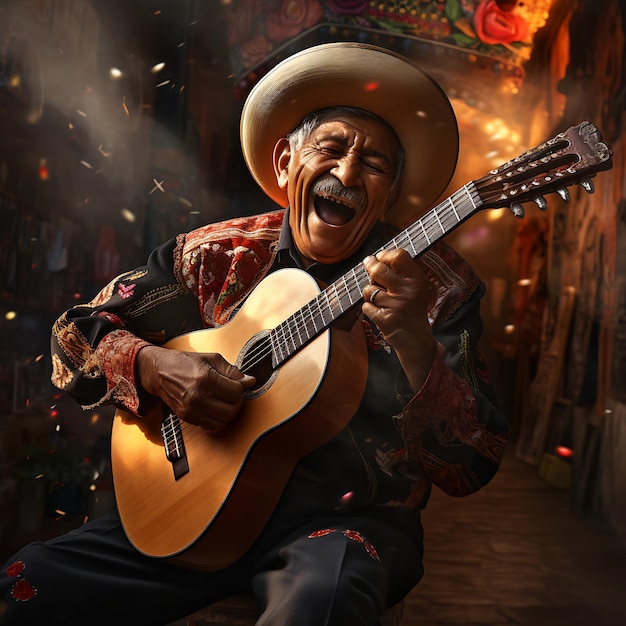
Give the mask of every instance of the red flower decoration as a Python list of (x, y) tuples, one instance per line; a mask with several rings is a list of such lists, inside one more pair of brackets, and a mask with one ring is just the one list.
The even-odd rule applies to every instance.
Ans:
[[(342, 534), (350, 540), (363, 544), (369, 556), (375, 560), (380, 561), (378, 554), (374, 546), (370, 543), (357, 531), (347, 529), (342, 531)], [(312, 532), (307, 538), (315, 538), (324, 536), (336, 532), (336, 529), (332, 529), (328, 528)]]
[(510, 10), (502, 10), (495, 0), (482, 0), (476, 7), (474, 15), (474, 25), (479, 39), (485, 43), (492, 45), (497, 44), (506, 44), (518, 41), (522, 41), (528, 37), (529, 33), (529, 26), (526, 20), (521, 16)]
[(133, 295), (136, 284), (126, 285), (120, 283), (118, 286), (118, 292), (121, 297), (125, 299)]
[(25, 564), (21, 561), (16, 561), (7, 567), (5, 571), (9, 577), (17, 577), (21, 575), (25, 568)]
[(271, 45), (263, 34), (258, 34), (242, 44), (240, 50), (240, 56), (243, 68), (249, 68), (259, 63), (271, 52)]
[(352, 530), (347, 529), (343, 531), (344, 536), (345, 536), (350, 539), (359, 543), (364, 543), (364, 540), (362, 536), (359, 532)]
[(30, 583), (23, 579), (19, 579), (13, 587), (11, 594), (14, 599), (21, 601), (27, 601), (31, 599), (37, 595), (37, 591)]
[(372, 544), (365, 540), (364, 545), (364, 546), (369, 555), (376, 561), (380, 561), (380, 557), (375, 549)]
[(309, 538), (315, 538), (320, 537), (336, 532), (336, 529), (322, 529), (324, 530), (320, 530), (312, 532), (308, 537)]
[(267, 35), (270, 40), (275, 41), (283, 41), (289, 38), (294, 37), (304, 30), (309, 28), (316, 24), (323, 16), (322, 8), (318, 0), (283, 0), (280, 10), (276, 13), (269, 16), (267, 23)]

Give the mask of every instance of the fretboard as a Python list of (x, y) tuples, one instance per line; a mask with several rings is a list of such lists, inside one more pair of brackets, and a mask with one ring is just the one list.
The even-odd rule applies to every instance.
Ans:
[[(362, 262), (321, 291), (318, 295), (274, 328), (270, 334), (273, 367), (277, 367), (288, 359), (311, 340), (325, 330), (344, 313), (363, 301), (363, 290), (369, 283), (369, 277)], [(474, 183), (468, 183), (425, 214), (410, 226), (401, 232), (374, 253), (395, 249), (404, 249), (413, 257), (420, 255), (434, 243), (450, 232), (483, 206)]]

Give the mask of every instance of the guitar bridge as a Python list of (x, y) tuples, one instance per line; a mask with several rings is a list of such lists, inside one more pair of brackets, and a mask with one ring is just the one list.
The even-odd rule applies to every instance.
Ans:
[(177, 415), (168, 410), (163, 412), (167, 414), (161, 424), (161, 434), (164, 446), (165, 453), (167, 458), (172, 465), (175, 480), (179, 480), (183, 476), (189, 472), (189, 468), (184, 443), (182, 430), (180, 421)]

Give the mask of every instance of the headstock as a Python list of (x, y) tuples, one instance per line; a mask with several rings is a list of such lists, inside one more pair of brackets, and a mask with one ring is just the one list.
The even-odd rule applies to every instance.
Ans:
[(601, 141), (602, 137), (595, 125), (588, 121), (584, 121), (579, 124), (496, 168), (474, 183), (485, 208), (496, 208), (509, 207), (516, 217), (523, 217), (524, 213), (522, 202), (533, 201), (544, 211), (547, 205), (544, 195), (550, 193), (557, 192), (565, 201), (569, 201), (569, 186), (579, 184), (589, 193), (593, 193), (594, 189), (591, 179), (598, 171), (606, 170), (612, 167), (612, 152), (610, 147)]

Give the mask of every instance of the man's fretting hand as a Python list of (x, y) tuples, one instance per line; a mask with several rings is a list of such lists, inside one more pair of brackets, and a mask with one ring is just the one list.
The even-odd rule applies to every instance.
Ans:
[(427, 316), (429, 296), (431, 285), (419, 259), (413, 259), (405, 250), (388, 250), (366, 258), (363, 263), (372, 283), (363, 289), (364, 298), (363, 311), (376, 325), (390, 345), (394, 347), (401, 364), (414, 391), (418, 390), (426, 379), (432, 364), (436, 343)]

